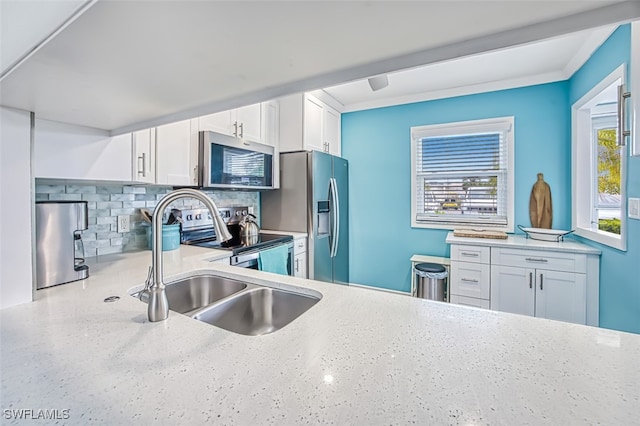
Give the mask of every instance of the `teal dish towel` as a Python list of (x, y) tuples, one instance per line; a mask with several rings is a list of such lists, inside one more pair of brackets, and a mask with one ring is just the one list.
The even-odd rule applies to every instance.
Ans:
[(289, 252), (288, 245), (281, 245), (270, 249), (260, 251), (258, 261), (258, 269), (262, 271), (275, 273), (283, 275), (288, 275), (287, 267), (287, 263)]

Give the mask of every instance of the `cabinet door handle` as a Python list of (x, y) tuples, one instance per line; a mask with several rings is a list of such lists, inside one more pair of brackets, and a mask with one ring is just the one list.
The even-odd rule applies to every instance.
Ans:
[(462, 252), (461, 251), (461, 255), (465, 257), (478, 257), (479, 255), (478, 253)]
[(233, 135), (234, 137), (238, 137), (238, 123), (236, 120), (233, 125), (234, 127), (234, 131)]
[(543, 274), (540, 274), (540, 290), (543, 290)]
[(299, 272), (299, 259), (295, 259), (295, 271), (298, 272)]
[(529, 274), (529, 288), (532, 289), (533, 279), (533, 274), (531, 271)]
[(238, 137), (243, 138), (243, 123), (240, 123), (239, 126), (240, 132), (240, 136)]
[(462, 283), (463, 282), (474, 283), (478, 283), (478, 280), (475, 279), (461, 278)]
[(142, 153), (142, 155), (138, 157), (138, 160), (142, 160), (142, 169), (138, 171), (139, 176), (140, 174), (144, 177), (146, 177), (146, 153)]
[(194, 184), (197, 184), (198, 182), (198, 165), (196, 165), (193, 170), (193, 180)]
[(540, 258), (525, 258), (525, 260), (529, 262), (546, 263), (548, 262), (548, 259)]

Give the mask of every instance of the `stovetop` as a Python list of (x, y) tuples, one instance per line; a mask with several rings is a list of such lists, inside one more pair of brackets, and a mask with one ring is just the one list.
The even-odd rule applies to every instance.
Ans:
[(219, 208), (220, 212), (233, 238), (231, 240), (221, 243), (216, 240), (216, 236), (208, 210), (204, 209), (182, 210), (182, 216), (184, 221), (181, 231), (181, 243), (187, 245), (232, 251), (232, 256), (249, 251), (253, 251), (293, 241), (292, 235), (280, 235), (265, 233), (261, 233), (248, 242), (243, 242), (239, 236), (240, 230), (238, 224), (242, 218), (248, 214), (248, 207), (234, 207), (232, 208)]
[(237, 255), (248, 251), (252, 251), (260, 249), (265, 249), (276, 245), (293, 241), (292, 235), (278, 235), (265, 233), (261, 233), (254, 238), (256, 239), (249, 244), (244, 244), (235, 235), (231, 240), (221, 243), (215, 239), (215, 229), (207, 229), (199, 230), (197, 236), (192, 233), (183, 233), (182, 244), (197, 246), (202, 247), (232, 251), (232, 255)]

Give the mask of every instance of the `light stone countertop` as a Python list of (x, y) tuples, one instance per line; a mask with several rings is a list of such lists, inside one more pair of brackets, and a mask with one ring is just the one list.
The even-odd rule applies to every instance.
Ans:
[[(640, 335), (429, 301), (396, 294), (299, 279), (205, 262), (207, 258), (223, 255), (204, 248), (183, 246), (178, 250), (165, 253), (165, 276), (169, 277), (200, 269), (274, 286), (296, 286), (323, 294), (322, 300), (286, 327), (272, 334), (256, 337), (235, 334), (172, 312), (166, 322), (148, 323), (145, 304), (127, 294), (143, 284), (151, 258), (150, 251), (107, 256), (90, 265), (90, 279), (39, 291), (36, 302), (0, 310), (1, 396), (2, 424), (12, 424), (6, 409), (68, 409), (69, 418), (58, 423), (83, 425), (218, 424), (231, 425), (352, 424), (356, 425), (401, 424), (636, 424), (640, 415)], [(104, 303), (103, 298), (114, 295), (122, 297), (118, 302)]]
[(595, 248), (572, 239), (569, 237), (565, 237), (564, 241), (557, 242), (553, 242), (537, 240), (521, 235), (508, 234), (508, 239), (495, 239), (481, 238), (459, 237), (454, 236), (452, 232), (448, 232), (446, 239), (446, 243), (451, 244), (456, 244), (475, 245), (497, 247), (535, 249), (590, 254), (600, 255), (601, 251)]

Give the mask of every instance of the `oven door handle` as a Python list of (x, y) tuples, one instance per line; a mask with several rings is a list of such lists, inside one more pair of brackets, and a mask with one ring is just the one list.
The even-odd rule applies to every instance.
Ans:
[(259, 253), (258, 251), (248, 254), (232, 256), (231, 259), (231, 265), (241, 264), (242, 263), (253, 260), (257, 260), (259, 257)]
[(291, 253), (293, 246), (293, 242), (286, 242), (288, 243), (278, 244), (273, 246), (255, 250), (250, 252), (237, 255), (231, 256), (231, 261), (230, 263), (232, 266), (254, 260), (258, 260), (260, 251), (266, 250), (270, 248), (277, 247), (281, 245), (286, 245)]

